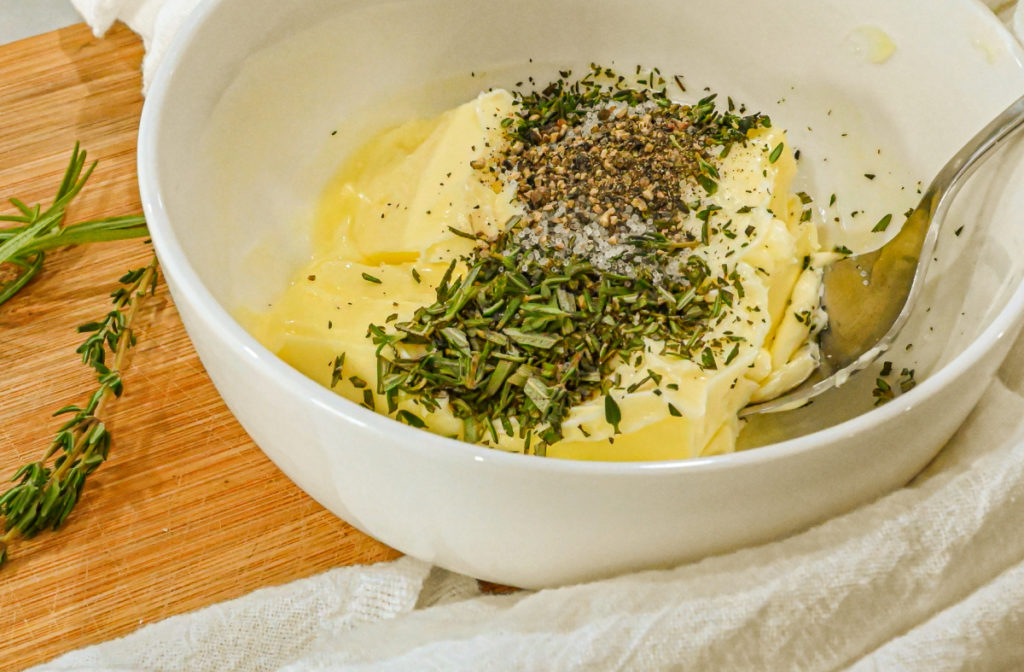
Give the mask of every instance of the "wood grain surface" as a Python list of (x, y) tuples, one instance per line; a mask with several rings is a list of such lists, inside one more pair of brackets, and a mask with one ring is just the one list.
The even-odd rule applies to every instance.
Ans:
[[(245, 434), (220, 399), (197, 358), (164, 287), (142, 312), (138, 344), (125, 377), (126, 394), (110, 408), (108, 423), (114, 438), (110, 459), (89, 479), (81, 502), (63, 528), (11, 546), (9, 563), (0, 571), (0, 670), (18, 670), (76, 648), (123, 635), (147, 623), (338, 566), (393, 559), (399, 554), (335, 518), (286, 479)], [(99, 41), (81, 25), (0, 47), (0, 213), (13, 212), (6, 199), (14, 196), (28, 203), (50, 202), (76, 139), (100, 165), (68, 214), (70, 221), (141, 212), (135, 172), (136, 137), (141, 106), (141, 42), (121, 25)], [(44, 271), (18, 296), (0, 309), (0, 478), (6, 479), (21, 463), (38, 459), (58, 424), (49, 414), (66, 404), (81, 402), (94, 387), (93, 377), (73, 352), (82, 339), (74, 327), (108, 312), (108, 293), (124, 270), (146, 264), (152, 251), (138, 240), (63, 250), (48, 255)]]

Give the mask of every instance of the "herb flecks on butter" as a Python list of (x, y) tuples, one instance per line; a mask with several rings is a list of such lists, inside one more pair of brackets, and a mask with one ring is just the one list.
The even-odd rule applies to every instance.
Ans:
[[(743, 236), (714, 215), (720, 207), (703, 199), (717, 190), (718, 164), (736, 142), (745, 143), (750, 130), (771, 125), (766, 117), (717, 111), (714, 94), (689, 107), (668, 100), (664, 90), (630, 88), (609, 72), (597, 69), (571, 85), (562, 78), (539, 93), (518, 96), (516, 114), (501, 123), (509, 135), (508, 147), (473, 165), (488, 179), (514, 184), (525, 215), (512, 219), (494, 240), (483, 240), (464, 261), (468, 271), (453, 277), (454, 260), (437, 289), (437, 301), (390, 329), (378, 324), (370, 327), (378, 358), (377, 392), (387, 397), (389, 414), (398, 411), (400, 397), (411, 398), (430, 413), (446, 403), (463, 423), (463, 439), (476, 442), (517, 435), (536, 449), (563, 439), (562, 424), (572, 407), (602, 395), (613, 412), (607, 420), (619, 433), (619, 409), (610, 392), (624, 387), (613, 373), (651, 340), (662, 344), (659, 355), (691, 360), (712, 371), (736, 356), (742, 336), (707, 337), (745, 288), (733, 265), (711, 268), (707, 260), (690, 252), (717, 237)], [(772, 150), (768, 162), (775, 163), (782, 151), (781, 142)]]

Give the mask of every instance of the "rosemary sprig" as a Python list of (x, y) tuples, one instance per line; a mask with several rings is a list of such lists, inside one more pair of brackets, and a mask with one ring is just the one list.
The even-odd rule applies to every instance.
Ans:
[(144, 216), (138, 215), (105, 218), (64, 226), (66, 207), (82, 189), (96, 166), (95, 161), (86, 167), (87, 154), (76, 142), (68, 165), (53, 201), (45, 211), (40, 204), (30, 207), (17, 198), (8, 199), (20, 214), (0, 216), (0, 222), (13, 222), (17, 225), (0, 229), (0, 306), (19, 291), (42, 269), (46, 251), (64, 246), (148, 236)]
[(56, 411), (54, 415), (72, 415), (61, 426), (39, 460), (23, 465), (10, 480), (18, 482), (0, 497), (0, 530), (0, 567), (6, 559), (8, 546), (18, 538), (30, 538), (46, 528), (58, 529), (78, 502), (87, 477), (107, 459), (110, 446), (110, 434), (101, 416), (110, 398), (120, 397), (123, 391), (122, 375), (127, 351), (136, 343), (133, 327), (143, 296), (154, 293), (157, 281), (157, 261), (155, 256), (147, 266), (130, 271), (120, 278), (120, 286), (111, 293), (114, 308), (100, 320), (81, 325), (77, 331), (90, 334), (77, 350), (85, 364), (96, 371), (98, 386), (83, 405), (70, 405)]

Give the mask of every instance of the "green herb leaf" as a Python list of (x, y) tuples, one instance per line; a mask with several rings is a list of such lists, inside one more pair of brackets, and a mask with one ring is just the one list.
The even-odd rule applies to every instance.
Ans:
[(890, 223), (892, 219), (892, 214), (890, 213), (882, 217), (876, 225), (872, 228), (872, 232), (881, 232), (886, 230)]
[(622, 419), (620, 407), (610, 393), (606, 393), (604, 398), (605, 414), (605, 419), (613, 428), (614, 434), (620, 434), (621, 432), (619, 425)]
[(413, 427), (420, 428), (422, 429), (427, 427), (426, 423), (418, 416), (407, 410), (403, 409), (397, 412), (396, 417), (399, 420)]
[(332, 369), (331, 383), (329, 387), (333, 388), (340, 382), (343, 377), (343, 369), (346, 353), (343, 352), (334, 359), (331, 365)]

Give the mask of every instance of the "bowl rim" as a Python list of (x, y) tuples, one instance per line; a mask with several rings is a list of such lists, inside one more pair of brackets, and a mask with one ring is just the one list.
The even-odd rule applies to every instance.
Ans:
[[(140, 196), (154, 246), (165, 275), (170, 278), (191, 305), (197, 318), (213, 324), (221, 338), (280, 383), (284, 395), (306, 398), (338, 418), (370, 429), (376, 434), (391, 434), (393, 447), (415, 452), (429, 452), (432, 459), (476, 462), (529, 471), (538, 470), (551, 473), (629, 476), (715, 471), (787, 459), (836, 440), (861, 434), (909, 411), (974, 366), (1001, 339), (1014, 328), (1024, 312), (1024, 281), (1019, 285), (986, 329), (955, 357), (908, 392), (889, 403), (870, 410), (849, 420), (791, 439), (726, 454), (657, 461), (591, 461), (549, 458), (513, 453), (456, 440), (413, 427), (363, 407), (323, 387), (273, 354), (242, 328), (202, 282), (177, 240), (159, 189), (161, 174), (155, 157), (160, 135), (161, 121), (172, 77), (201, 25), (224, 0), (202, 0), (180, 26), (154, 75), (142, 111), (138, 135), (137, 168)], [(996, 28), (995, 33), (1010, 52), (1019, 70), (1024, 74), (1024, 48), (984, 2), (972, 0), (962, 10), (978, 12)]]

